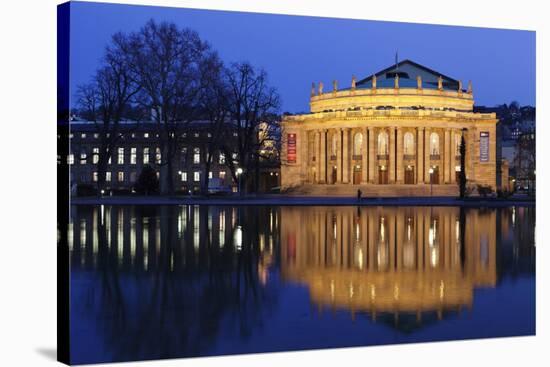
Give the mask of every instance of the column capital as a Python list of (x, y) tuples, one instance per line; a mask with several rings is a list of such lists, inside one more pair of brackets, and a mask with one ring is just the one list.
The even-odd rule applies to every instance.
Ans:
[(417, 128), (419, 131), (424, 131), (425, 129), (426, 128), (422, 126)]

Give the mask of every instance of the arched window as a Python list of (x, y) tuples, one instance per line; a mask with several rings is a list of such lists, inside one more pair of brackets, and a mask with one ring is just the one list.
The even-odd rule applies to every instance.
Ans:
[(388, 134), (385, 132), (380, 132), (378, 136), (378, 145), (377, 154), (380, 155), (387, 155), (388, 153)]
[(361, 155), (363, 137), (362, 133), (359, 132), (354, 135), (353, 155)]
[(435, 133), (431, 133), (430, 138), (430, 154), (433, 155), (439, 155), (439, 136), (438, 134), (434, 132)]
[(338, 134), (336, 133), (332, 135), (332, 145), (331, 149), (332, 155), (336, 156), (337, 155), (338, 145)]
[(414, 135), (410, 132), (406, 132), (404, 135), (404, 155), (413, 155), (415, 154), (415, 150)]

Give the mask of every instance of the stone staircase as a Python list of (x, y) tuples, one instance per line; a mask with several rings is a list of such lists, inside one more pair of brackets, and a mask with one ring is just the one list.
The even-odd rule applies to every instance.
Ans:
[(284, 194), (295, 196), (329, 196), (356, 197), (358, 188), (362, 191), (362, 197), (366, 198), (371, 197), (420, 197), (439, 196), (454, 197), (458, 196), (458, 185), (454, 184), (442, 185), (433, 185), (431, 193), (429, 184), (410, 185), (400, 184), (376, 185), (372, 184), (359, 185), (341, 184), (325, 185), (327, 184), (304, 184), (302, 185), (293, 187), (284, 191)]

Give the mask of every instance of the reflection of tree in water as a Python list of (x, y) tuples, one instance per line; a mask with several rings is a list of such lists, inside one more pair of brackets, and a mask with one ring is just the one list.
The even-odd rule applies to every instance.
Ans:
[[(187, 218), (187, 230), (181, 231), (178, 212), (189, 209), (170, 206), (159, 208), (156, 216), (138, 209), (133, 214), (131, 208), (113, 208), (112, 211), (120, 210), (133, 221), (154, 225), (157, 219), (160, 226), (160, 246), (132, 249), (132, 233), (128, 234), (126, 224), (124, 232), (123, 250), (123, 262), (120, 263), (120, 249), (110, 245), (107, 224), (98, 220), (97, 229), (98, 245), (96, 271), (98, 288), (95, 295), (98, 301), (95, 305), (90, 302), (84, 310), (88, 318), (96, 318), (107, 349), (111, 352), (112, 356), (97, 356), (103, 360), (120, 361), (124, 360), (177, 357), (210, 354), (221, 331), (236, 333), (241, 338), (249, 338), (254, 328), (261, 326), (263, 317), (274, 304), (274, 291), (268, 287), (261, 286), (257, 269), (261, 254), (258, 244), (259, 232), (266, 228), (266, 211), (261, 208), (236, 213), (235, 225), (242, 225), (243, 234), (239, 252), (229, 239), (222, 247), (219, 240), (213, 241), (212, 213), (217, 214), (223, 210), (228, 218), (232, 208), (189, 208), (193, 215)], [(226, 222), (227, 228), (224, 238), (231, 239), (233, 226)], [(149, 269), (139, 266), (145, 256), (149, 259)], [(198, 228), (200, 244), (195, 247)]]

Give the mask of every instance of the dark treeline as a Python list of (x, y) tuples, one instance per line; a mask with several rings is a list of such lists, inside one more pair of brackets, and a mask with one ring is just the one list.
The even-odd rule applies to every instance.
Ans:
[(253, 179), (259, 174), (262, 146), (269, 140), (274, 140), (279, 131), (278, 113), (280, 102), (278, 92), (269, 85), (267, 73), (246, 62), (237, 62), (226, 66), (215, 50), (194, 31), (186, 28), (181, 29), (172, 23), (159, 23), (151, 20), (138, 31), (114, 34), (103, 55), (100, 66), (88, 83), (77, 87), (77, 114), (96, 125), (99, 138), (99, 148), (97, 168), (97, 190), (99, 194), (105, 186), (107, 166), (121, 140), (120, 125), (123, 121), (143, 122), (148, 121), (155, 124), (157, 144), (161, 152), (161, 159), (153, 163), (160, 174), (160, 194), (171, 194), (175, 192), (176, 160), (183, 144), (181, 136), (193, 121), (203, 121), (209, 130), (208, 140), (202, 148), (204, 160), (201, 177), (201, 191), (206, 194), (208, 187), (208, 173), (214, 154), (222, 153), (227, 157), (226, 162), (234, 181), (238, 180), (237, 169), (242, 168), (243, 188), (250, 187), (257, 190), (257, 180)]

